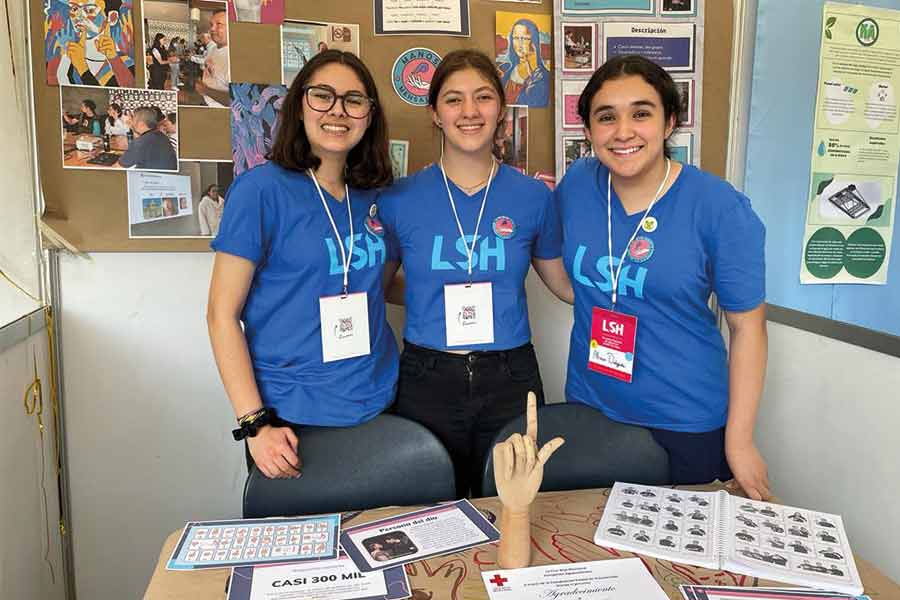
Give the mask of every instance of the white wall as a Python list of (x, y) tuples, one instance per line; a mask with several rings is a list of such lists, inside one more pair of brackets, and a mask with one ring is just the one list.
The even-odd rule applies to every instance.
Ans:
[(92, 261), (66, 257), (61, 260), (63, 355), (77, 597), (104, 600), (141, 597), (167, 535), (189, 520), (239, 517), (245, 468), (242, 446), (231, 439), (232, 415), (216, 372), (206, 333), (205, 307), (212, 255), (204, 253), (180, 254), (95, 254)]
[(769, 464), (771, 482), (784, 503), (811, 507), (843, 515), (853, 550), (896, 581), (900, 581), (900, 460), (900, 390), (900, 359), (878, 353), (782, 325), (769, 323), (769, 363), (766, 388), (757, 428), (757, 436), (760, 447)]
[[(0, 598), (22, 600), (63, 600), (65, 593), (65, 576), (63, 572), (58, 525), (59, 514), (57, 482), (55, 477), (46, 333), (41, 332), (0, 353), (0, 405), (3, 417), (3, 431), (0, 435), (0, 480), (2, 484), (0, 495)], [(45, 517), (41, 481), (42, 458), (36, 418), (26, 415), (23, 404), (23, 394), (32, 381), (35, 355), (37, 356), (38, 372), (44, 387), (44, 402), (43, 419), (46, 429), (43, 450), (43, 479), (49, 517)]]
[[(242, 447), (231, 440), (232, 416), (220, 384), (208, 344), (204, 316), (211, 260), (210, 254), (94, 254), (91, 260), (68, 258), (61, 260), (63, 339), (76, 578), (78, 597), (99, 600), (139, 597), (146, 585), (165, 537), (189, 519), (239, 517), (242, 485), (245, 475)], [(777, 492), (785, 501), (844, 514), (855, 550), (900, 580), (898, 514), (893, 499), (899, 494), (894, 430), (900, 429), (900, 409), (889, 399), (900, 386), (900, 361), (771, 324), (771, 367), (758, 434)], [(550, 297), (533, 273), (528, 280), (532, 327), (548, 401), (562, 401), (571, 312)], [(397, 332), (402, 325), (402, 310), (388, 311)], [(858, 381), (852, 381), (844, 364), (861, 369)], [(879, 512), (885, 519), (875, 526), (864, 521)], [(860, 490), (866, 494), (861, 505), (853, 502)]]

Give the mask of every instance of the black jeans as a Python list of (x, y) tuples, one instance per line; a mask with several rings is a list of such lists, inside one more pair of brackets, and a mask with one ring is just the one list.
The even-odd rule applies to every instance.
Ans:
[(705, 484), (717, 479), (724, 482), (734, 478), (728, 464), (724, 449), (725, 427), (711, 431), (699, 433), (679, 432), (657, 429), (649, 429), (655, 441), (668, 452), (671, 483), (676, 485)]
[(395, 414), (419, 422), (435, 434), (448, 450), (454, 465), (457, 497), (466, 497), (470, 491), (477, 496), (480, 492), (484, 461), (489, 455), (494, 436), (507, 422), (525, 412), (527, 392), (534, 391), (540, 406), (545, 401), (536, 357), (531, 343), (506, 351), (477, 351), (464, 355), (432, 350), (406, 342), (400, 361), (400, 371), (397, 396), (391, 410)]

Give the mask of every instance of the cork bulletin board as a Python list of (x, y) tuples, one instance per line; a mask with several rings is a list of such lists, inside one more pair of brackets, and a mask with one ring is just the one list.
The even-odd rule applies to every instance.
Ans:
[[(43, 48), (43, 2), (31, 2), (31, 41), (39, 167), (46, 207), (44, 221), (78, 249), (87, 252), (122, 251), (209, 251), (207, 239), (129, 239), (126, 173), (122, 170), (64, 170), (62, 164), (59, 87), (46, 84)], [(388, 122), (390, 139), (409, 140), (409, 170), (410, 174), (437, 159), (440, 139), (430, 122), (427, 108), (407, 105), (391, 88), (391, 68), (399, 55), (412, 47), (425, 47), (442, 55), (459, 48), (476, 47), (494, 57), (495, 13), (499, 11), (553, 14), (553, 0), (543, 0), (542, 4), (471, 0), (469, 4), (471, 36), (415, 35), (374, 36), (373, 0), (342, 0), (334, 2), (313, 2), (306, 0), (286, 0), (285, 20), (360, 24), (360, 56), (374, 74)], [(701, 165), (704, 169), (724, 177), (728, 130), (733, 11), (732, 3), (718, 0), (706, 3), (702, 147)], [(280, 85), (282, 79), (279, 25), (229, 23), (231, 81)], [(231, 160), (230, 110), (180, 106), (178, 117), (179, 157), (183, 160)], [(547, 108), (530, 108), (528, 174), (554, 171), (554, 101), (552, 97)], [(136, 54), (136, 86), (143, 89), (147, 75), (143, 62), (142, 4), (137, 0), (132, 4)]]

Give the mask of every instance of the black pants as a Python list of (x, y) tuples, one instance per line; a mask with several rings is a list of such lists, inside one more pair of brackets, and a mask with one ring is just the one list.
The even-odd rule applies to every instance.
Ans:
[(679, 432), (657, 429), (649, 429), (655, 441), (668, 452), (671, 483), (676, 485), (705, 484), (717, 479), (724, 482), (733, 477), (726, 458), (724, 449), (725, 427), (711, 431), (699, 433)]
[(393, 413), (421, 423), (435, 434), (448, 450), (454, 465), (457, 497), (466, 497), (470, 491), (475, 495), (480, 494), (482, 472), (485, 459), (489, 454), (494, 436), (511, 419), (524, 413), (528, 390), (537, 393), (539, 405), (544, 403), (543, 390), (534, 349), (531, 343), (505, 351), (477, 351), (462, 355), (428, 349), (406, 342), (401, 358), (397, 397), (391, 409)]

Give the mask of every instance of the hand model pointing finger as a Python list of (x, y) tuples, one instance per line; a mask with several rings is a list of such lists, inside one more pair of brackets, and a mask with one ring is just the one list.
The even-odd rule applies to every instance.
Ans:
[(537, 449), (537, 418), (536, 397), (533, 392), (529, 392), (527, 401), (525, 434), (514, 433), (507, 440), (496, 445), (493, 450), (494, 471), (495, 483), (503, 506), (500, 521), (501, 535), (498, 562), (502, 568), (518, 568), (527, 566), (530, 562), (530, 507), (541, 485), (544, 465), (550, 457), (564, 442), (564, 438), (556, 437)]

